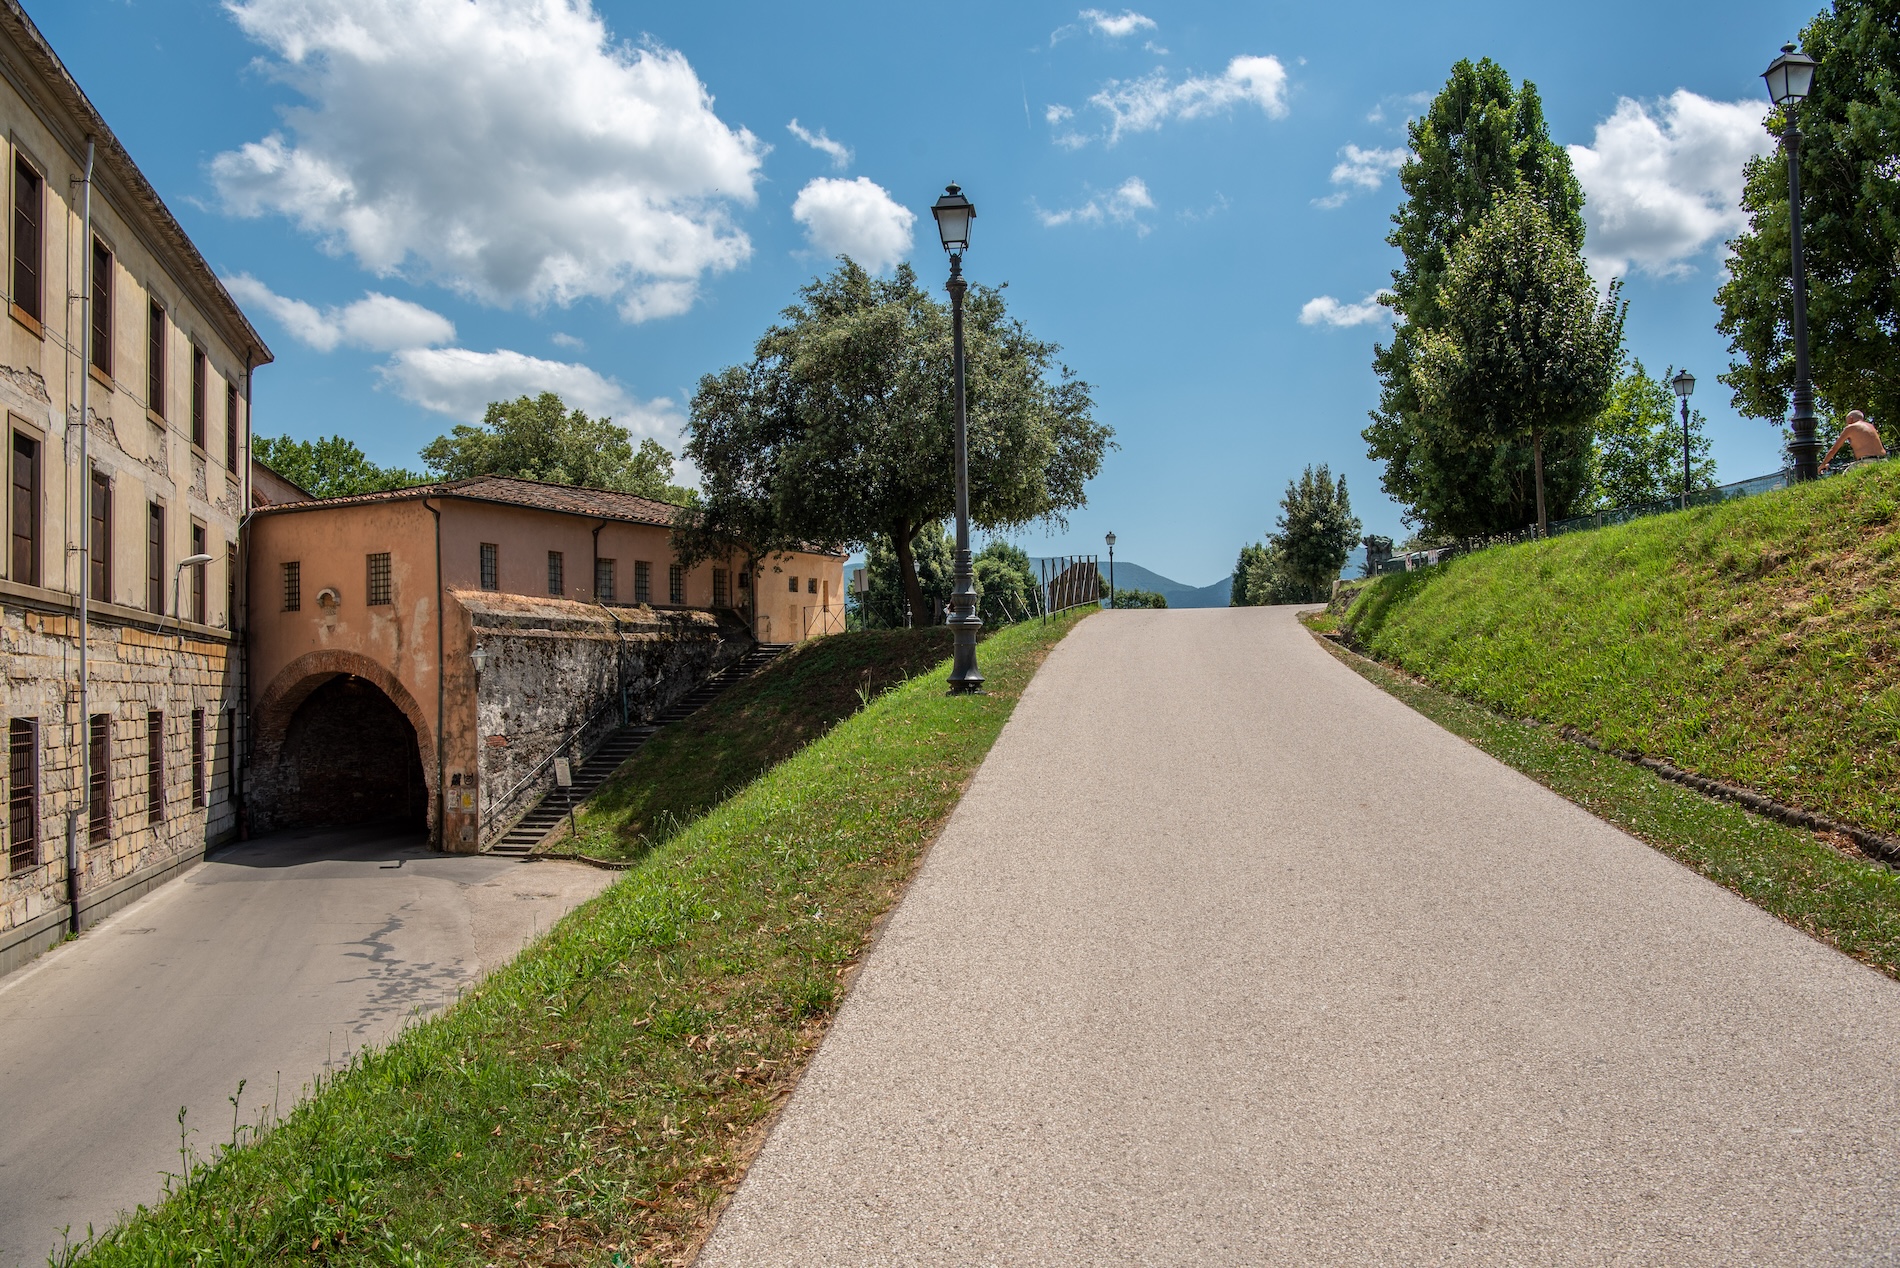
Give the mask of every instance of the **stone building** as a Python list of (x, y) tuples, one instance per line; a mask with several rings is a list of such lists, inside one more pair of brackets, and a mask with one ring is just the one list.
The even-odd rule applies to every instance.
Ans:
[(0, 0), (0, 108), (9, 208), (4, 275), (7, 315), (0, 318), (0, 401), (5, 411), (7, 549), (0, 555), (0, 711), (6, 719), (4, 878), (0, 890), (0, 973), (149, 888), (237, 831), (233, 753), (245, 705), (235, 641), (240, 523), (247, 504), (250, 374), (272, 358), (264, 343), (16, 0)]
[(552, 782), (551, 754), (586, 749), (616, 728), (650, 718), (759, 641), (789, 642), (832, 631), (842, 596), (842, 556), (803, 552), (776, 555), (750, 571), (736, 558), (682, 567), (672, 549), (670, 525), (679, 508), (632, 495), (490, 476), (360, 496), (284, 502), (255, 510), (247, 528), (249, 674), (254, 685), (253, 740), (244, 781), (253, 830), (396, 818), (427, 826), (440, 849), (474, 851), (493, 841)]

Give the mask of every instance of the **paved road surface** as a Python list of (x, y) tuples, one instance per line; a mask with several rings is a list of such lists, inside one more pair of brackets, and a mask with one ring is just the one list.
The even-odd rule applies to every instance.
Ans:
[(1066, 639), (1034, 682), (876, 948), (824, 1046), (699, 1263), (702, 1268), (832, 1265), (1882, 1264), (1900, 1262), (1900, 986), (1774, 920), (1442, 732), (1329, 658), (1282, 608), (1103, 614)]
[(41, 1265), (63, 1228), (108, 1227), (118, 1212), (159, 1197), (164, 1173), (179, 1171), (177, 1109), (188, 1106), (193, 1145), (205, 1156), (231, 1133), (231, 1096), (244, 1078), (243, 1119), (277, 1100), (286, 1113), (313, 1075), (345, 1065), (358, 1048), (385, 1040), (416, 1012), (434, 1011), (610, 881), (610, 874), (578, 865), (433, 855), (411, 837), (360, 830), (284, 834), (229, 850), (0, 983), (0, 1266)]

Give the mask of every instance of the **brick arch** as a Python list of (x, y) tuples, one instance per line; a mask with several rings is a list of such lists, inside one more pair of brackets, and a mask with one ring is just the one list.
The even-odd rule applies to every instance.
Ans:
[[(327, 649), (303, 655), (284, 667), (260, 695), (252, 713), (255, 760), (260, 776), (278, 766), (291, 721), (300, 706), (321, 686), (341, 676), (350, 674), (375, 686), (402, 713), (415, 731), (424, 782), (427, 790), (427, 816), (431, 830), (435, 828), (438, 782), (434, 732), (418, 702), (400, 680), (380, 663), (355, 651)], [(271, 815), (266, 811), (261, 826), (268, 828)]]

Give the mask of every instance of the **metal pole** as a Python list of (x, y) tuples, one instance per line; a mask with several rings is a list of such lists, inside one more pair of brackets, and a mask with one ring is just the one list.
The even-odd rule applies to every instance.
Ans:
[(1690, 472), (1690, 435), (1688, 398), (1685, 396), (1681, 398), (1681, 408), (1683, 432), (1683, 463), (1682, 506), (1686, 511), (1691, 479)]
[(1803, 249), (1799, 163), (1799, 134), (1792, 104), (1784, 137), (1789, 164), (1790, 220), (1793, 296), (1792, 334), (1795, 347), (1796, 363), (1790, 423), (1793, 437), (1790, 449), (1796, 482), (1817, 479), (1819, 446), (1816, 433), (1808, 344), (1805, 267)]
[(951, 602), (955, 644), (949, 687), (951, 695), (979, 693), (983, 682), (976, 660), (977, 632), (983, 623), (976, 611), (977, 597), (973, 582), (973, 562), (970, 548), (966, 398), (963, 322), (963, 300), (967, 287), (961, 273), (959, 252), (950, 254), (951, 269), (947, 287), (952, 299), (955, 412), (956, 541), (954, 584)]
[(68, 932), (80, 933), (80, 830), (90, 834), (91, 802), (91, 761), (89, 699), (89, 606), (91, 571), (91, 502), (92, 482), (89, 459), (90, 385), (93, 350), (92, 201), (95, 143), (90, 136), (87, 140), (83, 187), (81, 251), (82, 257), (80, 400), (80, 576), (78, 608), (78, 684), (79, 810), (69, 820), (67, 839)]
[(1109, 545), (1109, 568), (1110, 608), (1115, 609), (1116, 588), (1114, 576), (1114, 547)]

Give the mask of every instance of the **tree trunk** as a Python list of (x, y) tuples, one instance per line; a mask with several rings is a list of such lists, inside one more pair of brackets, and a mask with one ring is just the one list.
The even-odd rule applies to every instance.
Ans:
[(1549, 528), (1545, 499), (1541, 428), (1533, 428), (1534, 475), (1537, 517), (1540, 537), (1548, 538)]
[[(911, 546), (914, 532), (908, 525), (901, 525), (891, 532), (893, 551), (897, 561), (902, 592), (911, 616), (909, 623), (920, 626), (934, 623), (925, 607)], [(898, 620), (903, 621), (904, 613), (900, 611)]]

